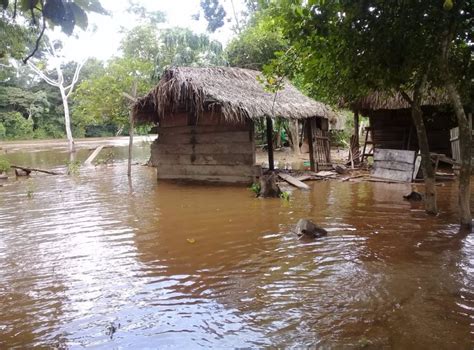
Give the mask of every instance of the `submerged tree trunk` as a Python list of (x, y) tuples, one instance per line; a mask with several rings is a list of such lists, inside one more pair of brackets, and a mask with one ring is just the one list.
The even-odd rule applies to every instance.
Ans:
[(428, 214), (435, 215), (438, 213), (437, 205), (435, 181), (435, 172), (431, 160), (428, 139), (426, 129), (423, 118), (423, 112), (421, 108), (422, 97), (427, 77), (426, 72), (421, 80), (415, 84), (414, 90), (413, 101), (405, 92), (401, 91), (403, 96), (411, 105), (411, 114), (417, 132), (418, 142), (422, 159), (421, 164), (421, 168), (423, 172), (425, 187), (425, 210)]
[(72, 137), (71, 124), (70, 115), (68, 103), (68, 98), (66, 93), (62, 85), (59, 87), (63, 104), (64, 112), (65, 123), (66, 135), (68, 140), (69, 152), (74, 154), (75, 150), (75, 146), (73, 136)]

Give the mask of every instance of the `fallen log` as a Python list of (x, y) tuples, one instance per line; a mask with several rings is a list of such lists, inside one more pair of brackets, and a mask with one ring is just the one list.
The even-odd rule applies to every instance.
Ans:
[(301, 181), (291, 176), (291, 175), (281, 173), (277, 175), (290, 184), (298, 188), (302, 189), (309, 190), (309, 186), (304, 183)]
[(92, 162), (97, 156), (104, 147), (103, 145), (99, 146), (98, 146), (86, 160), (84, 163), (84, 165), (90, 165)]
[(63, 175), (62, 173), (58, 173), (53, 171), (41, 169), (34, 168), (30, 168), (13, 165), (9, 166), (14, 169), (19, 169), (25, 172), (30, 173), (34, 171), (35, 172), (39, 172), (48, 174), (53, 175)]

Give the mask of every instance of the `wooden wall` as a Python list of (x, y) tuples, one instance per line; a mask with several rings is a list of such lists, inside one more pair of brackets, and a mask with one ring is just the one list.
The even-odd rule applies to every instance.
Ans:
[(152, 144), (152, 163), (157, 167), (158, 179), (169, 179), (231, 183), (242, 183), (249, 184), (253, 182), (256, 169), (255, 164), (255, 147), (253, 123), (249, 121), (245, 123), (228, 123), (218, 116), (209, 114), (205, 114), (197, 121), (197, 125), (189, 125), (189, 116), (185, 113), (162, 120), (158, 131), (158, 139)]
[[(407, 150), (418, 150), (418, 145), (417, 134), (411, 118), (410, 109), (404, 109), (402, 110), (382, 110), (363, 113), (365, 115), (369, 115), (370, 125), (373, 130), (373, 139), (376, 148)], [(451, 157), (451, 150), (449, 130), (457, 124), (451, 113), (437, 111), (433, 109), (424, 108), (424, 112), (429, 144), (431, 152), (440, 153)]]

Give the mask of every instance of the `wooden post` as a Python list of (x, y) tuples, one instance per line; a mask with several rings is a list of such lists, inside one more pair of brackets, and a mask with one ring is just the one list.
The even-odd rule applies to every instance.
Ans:
[(273, 123), (271, 117), (266, 116), (266, 126), (268, 155), (269, 166), (269, 170), (274, 170), (274, 164), (273, 143)]
[(314, 141), (312, 127), (312, 118), (308, 118), (307, 120), (306, 118), (306, 127), (308, 144), (309, 148), (310, 160), (310, 167), (311, 171), (316, 171), (316, 167), (314, 153)]
[[(127, 173), (128, 177), (131, 177), (132, 158), (133, 144), (134, 124), (134, 119), (133, 106), (130, 110), (129, 115), (129, 123), (130, 127), (129, 134), (129, 139), (128, 160), (128, 168)], [(135, 100), (136, 94), (137, 85), (134, 81), (132, 88), (132, 96)]]
[(130, 111), (129, 116), (130, 127), (129, 136), (129, 140), (128, 159), (128, 169), (127, 173), (128, 177), (131, 177), (132, 157), (133, 143), (134, 123), (134, 118), (133, 113), (134, 112)]
[(359, 111), (357, 110), (355, 111), (354, 112), (354, 134), (356, 137), (355, 142), (356, 140), (356, 145), (359, 146)]

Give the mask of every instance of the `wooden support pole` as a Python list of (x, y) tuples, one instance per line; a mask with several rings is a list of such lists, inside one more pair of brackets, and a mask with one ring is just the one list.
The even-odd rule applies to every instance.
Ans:
[[(128, 177), (131, 177), (132, 160), (133, 150), (133, 145), (134, 123), (134, 117), (133, 108), (130, 108), (129, 117), (129, 123), (130, 127), (129, 134), (129, 139), (128, 160), (128, 168), (127, 173)], [(132, 98), (136, 99), (136, 94), (137, 86), (136, 82), (134, 82), (132, 88)]]
[(354, 112), (354, 133), (355, 137), (356, 145), (359, 146), (359, 111), (357, 110), (355, 111)]
[(132, 158), (133, 144), (134, 123), (134, 118), (133, 113), (134, 112), (130, 111), (129, 116), (130, 127), (129, 136), (129, 140), (128, 159), (128, 168), (127, 173), (128, 177), (131, 177)]
[(311, 171), (316, 171), (316, 167), (314, 153), (314, 141), (312, 127), (312, 118), (310, 118), (305, 120), (306, 126), (307, 138), (308, 142), (310, 159), (310, 167)]
[(273, 143), (273, 123), (271, 117), (266, 116), (266, 127), (268, 155), (269, 166), (269, 170), (274, 170), (274, 164)]

